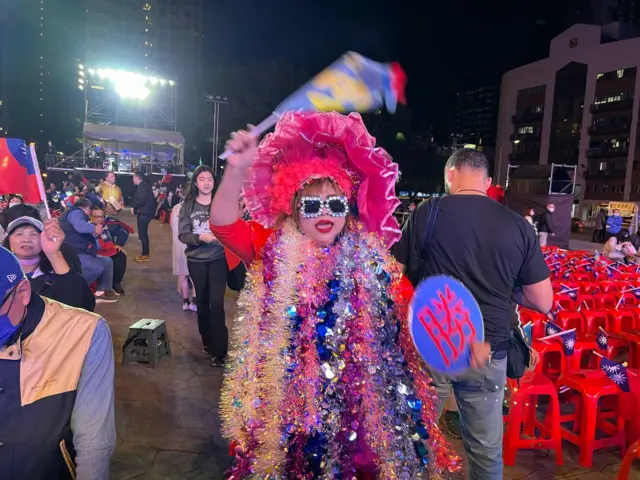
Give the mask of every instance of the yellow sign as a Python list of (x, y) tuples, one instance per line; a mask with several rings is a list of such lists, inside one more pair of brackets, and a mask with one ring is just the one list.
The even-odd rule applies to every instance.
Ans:
[(609, 202), (608, 209), (610, 214), (615, 210), (620, 210), (621, 216), (632, 216), (636, 208), (636, 204), (632, 202)]

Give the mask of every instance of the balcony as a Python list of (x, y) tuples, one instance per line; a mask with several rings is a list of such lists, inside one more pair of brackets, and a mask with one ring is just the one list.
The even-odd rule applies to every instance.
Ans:
[(609, 149), (605, 150), (599, 147), (587, 149), (586, 154), (587, 158), (612, 158), (621, 157), (626, 158), (628, 155), (628, 147), (623, 148)]
[(602, 179), (600, 180), (609, 179), (614, 179), (618, 180), (620, 179), (624, 179), (626, 175), (626, 169), (600, 170), (599, 171), (598, 167), (592, 168), (590, 166), (585, 175), (588, 180)]
[(516, 133), (510, 135), (510, 141), (513, 142), (515, 141), (524, 143), (531, 142), (540, 142), (540, 135), (539, 131), (534, 133), (528, 133), (524, 134)]
[(539, 150), (535, 151), (516, 153), (509, 153), (508, 158), (509, 164), (514, 165), (535, 165), (539, 163), (540, 154)]
[(621, 110), (631, 110), (633, 107), (633, 99), (628, 99), (614, 102), (595, 104), (590, 105), (590, 113), (596, 113), (609, 112)]
[(606, 135), (622, 133), (628, 133), (630, 130), (630, 125), (626, 123), (622, 124), (609, 124), (590, 126), (588, 129), (588, 134), (592, 136), (599, 135)]
[(512, 116), (512, 123), (515, 124), (528, 123), (537, 122), (541, 122), (543, 119), (543, 112), (525, 112), (521, 113), (518, 113)]

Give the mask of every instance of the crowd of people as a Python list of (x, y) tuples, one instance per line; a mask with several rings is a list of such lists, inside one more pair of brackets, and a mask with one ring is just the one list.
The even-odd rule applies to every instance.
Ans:
[[(231, 478), (314, 478), (339, 474), (355, 478), (428, 479), (460, 470), (462, 463), (438, 427), (442, 411), (453, 403), (459, 412), (471, 479), (502, 479), (502, 411), (509, 340), (520, 331), (512, 322), (518, 304), (546, 313), (552, 308), (552, 291), (547, 268), (532, 223), (486, 196), (491, 182), (488, 161), (482, 153), (468, 149), (457, 150), (446, 163), (444, 179), (448, 195), (427, 200), (411, 210), (402, 230), (392, 215), (399, 204), (393, 193), (398, 167), (368, 133), (359, 115), (331, 113), (284, 113), (273, 132), (260, 141), (244, 130), (234, 133), (227, 146), (232, 152), (219, 186), (208, 166), (197, 167), (187, 187), (170, 195), (149, 184), (141, 173), (134, 174), (136, 189), (131, 204), (142, 248), (138, 263), (152, 260), (148, 224), (158, 216), (171, 223), (173, 235), (173, 269), (185, 311), (196, 312), (203, 349), (214, 367), (227, 366), (221, 397), (222, 434), (231, 442)], [(0, 254), (0, 389), (0, 409), (9, 420), (0, 424), (0, 472), (11, 472), (11, 478), (51, 478), (106, 479), (115, 440), (113, 400), (113, 348), (106, 321), (93, 312), (96, 303), (116, 301), (123, 292), (128, 258), (123, 248), (131, 231), (119, 218), (125, 202), (112, 172), (95, 189), (85, 181), (47, 189), (49, 207), (59, 207), (60, 216), (48, 220), (30, 205), (14, 205), (1, 213), (5, 239)], [(461, 280), (477, 301), (484, 319), (485, 340), (472, 343), (470, 369), (459, 375), (431, 371), (418, 354), (408, 331), (408, 309), (414, 286), (430, 275), (450, 275)], [(232, 336), (226, 329), (224, 302), (226, 288), (241, 290)]]

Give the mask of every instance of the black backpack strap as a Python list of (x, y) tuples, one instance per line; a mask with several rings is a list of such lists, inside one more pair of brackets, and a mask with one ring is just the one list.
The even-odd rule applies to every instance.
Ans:
[(437, 218), (441, 197), (432, 197), (430, 202), (430, 207), (427, 219), (427, 222), (420, 251), (421, 257), (428, 247), (431, 241)]

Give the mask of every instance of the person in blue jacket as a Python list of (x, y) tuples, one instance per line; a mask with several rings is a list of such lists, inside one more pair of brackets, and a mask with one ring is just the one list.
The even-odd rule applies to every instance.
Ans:
[(607, 240), (615, 235), (616, 237), (620, 234), (622, 227), (622, 218), (620, 214), (620, 209), (614, 209), (612, 215), (607, 218), (606, 226), (607, 236)]

